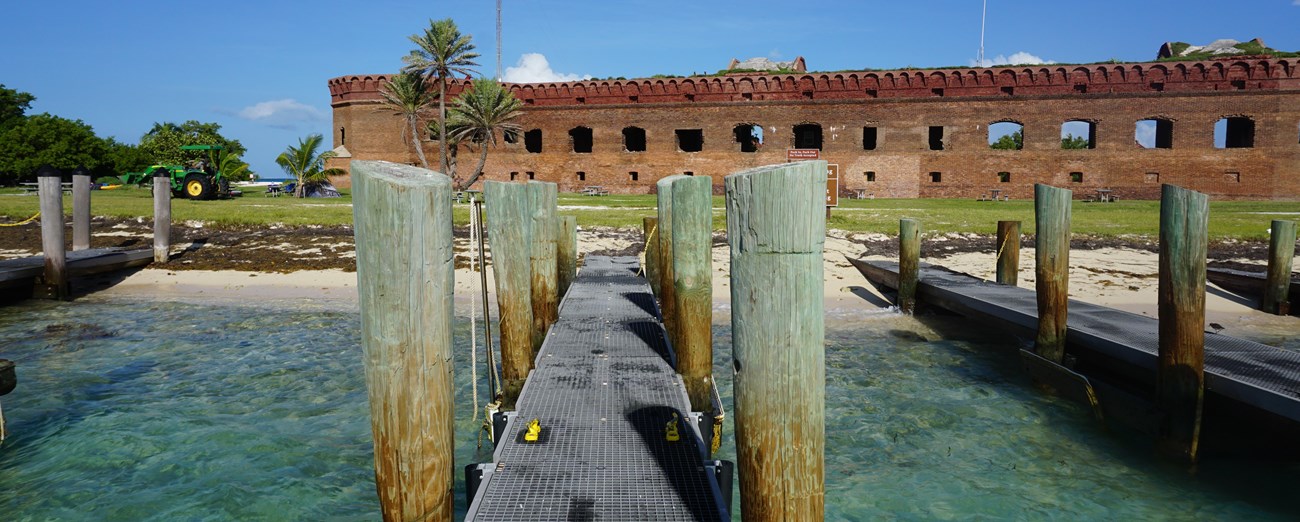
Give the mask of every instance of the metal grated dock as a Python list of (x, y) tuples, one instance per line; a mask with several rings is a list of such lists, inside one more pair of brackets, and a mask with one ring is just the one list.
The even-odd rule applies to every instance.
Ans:
[[(670, 363), (670, 351), (646, 280), (636, 276), (637, 258), (589, 257), (561, 306), (559, 321), (552, 326), (507, 427), (468, 511), (467, 520), (499, 521), (596, 520), (729, 520), (707, 451), (691, 418), (684, 386)], [(673, 413), (678, 413), (681, 441), (667, 442), (664, 430)], [(527, 421), (538, 418), (543, 429), (538, 442), (524, 442)]]
[[(1207, 331), (1205, 338), (1205, 378), (1207, 390), (1255, 406), (1295, 421), (1300, 421), (1300, 353)], [(1067, 341), (1153, 371), (1156, 366), (1159, 336), (1157, 319), (1070, 299)], [(922, 265), (918, 290), (919, 297), (995, 318), (1032, 331), (1037, 329), (1037, 308), (1035, 292), (1028, 289), (1002, 285), (938, 267)], [(852, 260), (867, 277), (897, 288), (897, 263)]]

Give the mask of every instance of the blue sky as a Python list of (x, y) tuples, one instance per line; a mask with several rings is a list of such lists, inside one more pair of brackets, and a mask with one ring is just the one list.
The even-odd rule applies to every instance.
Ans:
[[(239, 140), (250, 150), (245, 158), (262, 177), (283, 177), (273, 157), (308, 133), (328, 134), (331, 127), (327, 79), (338, 75), (394, 72), (411, 46), (406, 36), (424, 30), (430, 18), (451, 17), (474, 38), (482, 54), (480, 72), (491, 77), (495, 69), (495, 0), (464, 0), (456, 2), (228, 0), (202, 3), (136, 0), (11, 2), (0, 19), (0, 84), (36, 95), (33, 111), (84, 120), (102, 135), (133, 143), (156, 122), (194, 120), (220, 122), (226, 135)], [(790, 1), (504, 0), (502, 59), (514, 78), (636, 77), (718, 71), (732, 59), (760, 56), (781, 60), (804, 56), (811, 70), (973, 65), (979, 45), (981, 0), (845, 1)], [(1272, 48), (1300, 51), (1300, 0), (1182, 1), (1148, 0), (1019, 1), (989, 0), (984, 55), (1066, 63), (1151, 60), (1162, 42), (1175, 39), (1201, 45), (1220, 38), (1261, 39)]]

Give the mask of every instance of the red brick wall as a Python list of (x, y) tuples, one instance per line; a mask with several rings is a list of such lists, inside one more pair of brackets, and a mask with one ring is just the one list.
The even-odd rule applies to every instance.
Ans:
[[(1174, 183), (1225, 199), (1300, 199), (1300, 80), (1295, 61), (1257, 59), (1238, 61), (923, 71), (893, 71), (799, 75), (762, 75), (510, 86), (517, 96), (529, 103), (519, 124), (543, 132), (543, 153), (527, 154), (522, 140), (491, 150), (484, 179), (508, 180), (512, 171), (523, 181), (531, 170), (539, 180), (558, 182), (562, 191), (576, 191), (587, 185), (601, 185), (614, 192), (645, 193), (662, 177), (683, 172), (712, 176), (718, 185), (725, 175), (746, 168), (784, 161), (796, 123), (819, 123), (823, 131), (823, 159), (841, 165), (841, 186), (883, 197), (976, 197), (995, 188), (1015, 198), (1031, 198), (1033, 183), (1042, 182), (1075, 189), (1078, 198), (1104, 187), (1125, 198), (1158, 198), (1160, 183)], [(334, 146), (340, 145), (340, 128), (347, 128), (347, 147), (355, 159), (379, 159), (407, 163), (417, 162), (409, 146), (401, 142), (400, 119), (377, 109), (376, 92), (385, 75), (340, 77), (329, 81), (334, 107)], [(1249, 116), (1255, 123), (1255, 147), (1247, 149), (1214, 149), (1213, 124), (1224, 116)], [(1135, 121), (1153, 117), (1174, 120), (1173, 149), (1142, 149), (1135, 144)], [(1023, 151), (997, 151), (988, 149), (988, 124), (1013, 120), (1026, 126)], [(1096, 149), (1060, 150), (1061, 123), (1075, 118), (1096, 123)], [(763, 125), (764, 145), (757, 153), (741, 153), (732, 128), (744, 122)], [(704, 129), (702, 152), (678, 152), (674, 129)], [(591, 154), (573, 153), (568, 130), (581, 125), (593, 129), (594, 145)], [(633, 125), (646, 129), (647, 152), (624, 152), (622, 128)], [(928, 151), (928, 127), (945, 126), (945, 151)], [(878, 127), (877, 150), (862, 150), (862, 126)], [(467, 175), (477, 162), (477, 154), (462, 149), (460, 172)], [(423, 143), (431, 164), (436, 169), (437, 142)], [(1010, 183), (998, 183), (997, 172), (1011, 172)], [(1082, 183), (1071, 183), (1070, 172), (1083, 172)], [(930, 172), (942, 172), (942, 182), (931, 183)], [(865, 180), (867, 171), (875, 172), (875, 183)]]

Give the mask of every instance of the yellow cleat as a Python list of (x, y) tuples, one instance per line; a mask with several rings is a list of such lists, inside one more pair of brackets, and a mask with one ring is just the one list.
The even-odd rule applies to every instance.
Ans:
[(527, 431), (524, 436), (524, 440), (527, 442), (537, 442), (539, 439), (541, 428), (539, 419), (535, 418), (529, 422)]
[(670, 442), (675, 442), (680, 440), (680, 436), (678, 430), (678, 415), (675, 411), (672, 415), (672, 420), (667, 423), (666, 428), (666, 440)]

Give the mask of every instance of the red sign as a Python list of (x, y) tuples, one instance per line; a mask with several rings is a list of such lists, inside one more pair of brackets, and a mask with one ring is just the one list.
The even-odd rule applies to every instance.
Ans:
[(819, 159), (820, 151), (819, 149), (787, 149), (787, 159), (791, 161), (806, 160), (815, 160)]
[(838, 164), (828, 164), (826, 196), (826, 206), (833, 207), (838, 206)]

